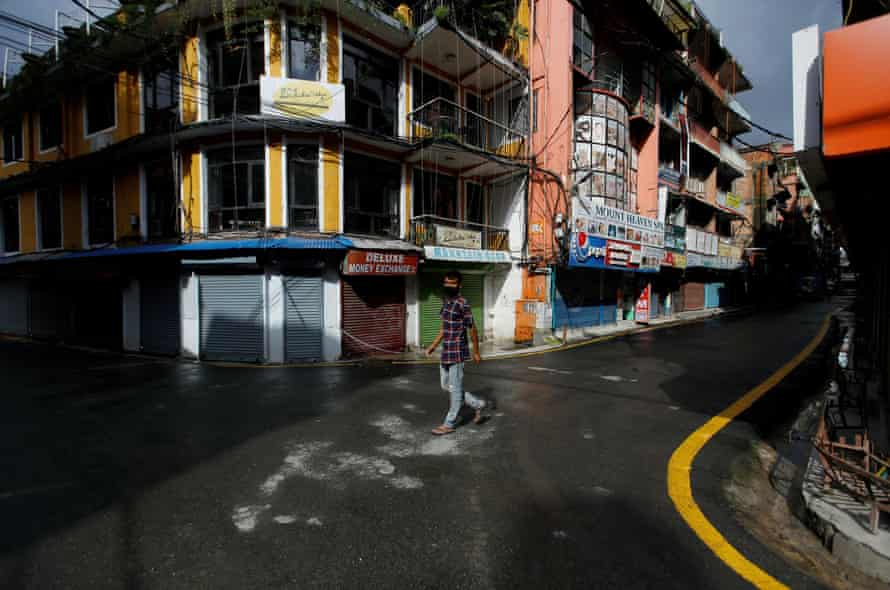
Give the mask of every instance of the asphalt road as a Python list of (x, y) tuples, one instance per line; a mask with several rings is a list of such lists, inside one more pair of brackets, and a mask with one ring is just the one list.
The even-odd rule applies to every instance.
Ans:
[[(467, 369), (466, 388), (498, 402), (492, 420), (481, 426), (468, 425), (449, 438), (432, 438), (428, 433), (444, 416), (448, 397), (438, 389), (436, 366), (386, 366), (298, 369), (221, 367), (73, 351), (0, 340), (0, 588), (659, 588), (746, 588), (746, 584), (711, 553), (678, 516), (666, 492), (666, 468), (671, 453), (692, 431), (793, 357), (817, 333), (828, 305), (811, 304), (654, 331), (562, 352), (484, 363)], [(731, 460), (806, 392), (809, 369), (804, 367), (709, 443), (696, 460), (692, 476), (695, 497), (707, 517), (747, 557), (793, 588), (814, 588), (816, 584), (767, 551), (734, 522), (720, 490)]]

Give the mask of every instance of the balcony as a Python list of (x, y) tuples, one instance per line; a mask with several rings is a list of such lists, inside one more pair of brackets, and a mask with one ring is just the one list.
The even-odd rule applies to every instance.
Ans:
[(509, 231), (503, 228), (468, 222), (431, 215), (423, 215), (412, 218), (410, 239), (416, 246), (436, 246), (478, 250), (509, 251)]
[[(436, 98), (409, 113), (412, 135), (416, 140), (433, 139), (451, 141), (495, 155), (511, 158), (521, 157), (524, 153), (527, 137), (525, 133), (483, 116), (444, 98)], [(522, 121), (522, 116), (513, 118)]]
[(695, 27), (695, 22), (688, 9), (691, 3), (684, 0), (643, 0), (652, 10), (662, 23), (679, 43), (684, 43), (686, 34)]
[(706, 193), (706, 185), (705, 181), (692, 177), (687, 177), (685, 181), (685, 187), (686, 191), (700, 197), (704, 197)]

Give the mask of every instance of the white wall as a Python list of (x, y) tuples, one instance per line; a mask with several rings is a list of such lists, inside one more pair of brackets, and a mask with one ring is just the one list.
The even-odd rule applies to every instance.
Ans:
[(517, 264), (513, 264), (509, 267), (500, 264), (495, 272), (485, 275), (486, 337), (492, 338), (499, 343), (508, 343), (513, 342), (515, 335), (515, 313), (516, 301), (521, 298), (522, 290), (522, 270)]
[(197, 359), (200, 353), (199, 304), (198, 277), (194, 272), (187, 275), (183, 275), (180, 280), (180, 290), (181, 344), (183, 357)]
[(341, 355), (341, 341), (342, 337), (341, 318), (341, 283), (337, 267), (333, 265), (325, 267), (323, 279), (324, 320), (323, 327), (322, 352), (323, 360), (330, 361), (339, 359)]
[(821, 80), (821, 40), (819, 27), (815, 25), (796, 32), (792, 36), (793, 85), (794, 137), (794, 149), (798, 152), (821, 146), (822, 85)]
[(281, 363), (285, 362), (286, 333), (285, 329), (286, 321), (286, 299), (283, 280), (279, 270), (275, 269), (267, 271), (265, 284), (266, 292), (266, 339), (267, 361), (271, 363)]
[(406, 305), (406, 344), (407, 348), (418, 347), (421, 345), (420, 336), (420, 313), (418, 300), (419, 286), (418, 275), (405, 277), (406, 291), (405, 295)]
[(492, 204), (490, 224), (495, 226), (506, 227), (509, 231), (509, 245), (511, 253), (514, 257), (521, 257), (522, 253), (526, 219), (524, 202), (526, 175), (517, 174), (510, 178), (500, 182), (492, 184), (490, 188), (490, 196)]
[(130, 279), (128, 283), (122, 291), (123, 336), (123, 349), (127, 351), (141, 351), (141, 333), (140, 310), (141, 303), (140, 290), (140, 283), (138, 279)]

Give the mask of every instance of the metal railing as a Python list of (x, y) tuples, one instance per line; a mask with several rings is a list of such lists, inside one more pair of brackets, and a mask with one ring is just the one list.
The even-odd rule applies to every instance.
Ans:
[(667, 27), (676, 37), (680, 38), (694, 26), (694, 22), (687, 7), (691, 4), (682, 0), (677, 1), (673, 0), (646, 0), (647, 2), (661, 19)]
[(421, 215), (411, 218), (411, 232), (410, 239), (416, 246), (440, 246), (503, 251), (509, 251), (509, 229), (431, 215)]
[(685, 182), (685, 187), (688, 192), (699, 195), (704, 195), (706, 192), (706, 183), (702, 180), (692, 177), (687, 176)]
[(439, 97), (431, 100), (409, 113), (409, 119), (411, 123), (411, 135), (416, 139), (434, 138), (451, 140), (483, 150), (492, 154), (513, 157), (521, 156), (525, 148), (526, 134), (468, 109), (452, 101)]

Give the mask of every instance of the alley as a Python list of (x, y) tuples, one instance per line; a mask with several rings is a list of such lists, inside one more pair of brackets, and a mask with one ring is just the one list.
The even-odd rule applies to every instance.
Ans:
[[(435, 365), (304, 368), (227, 367), (88, 353), (0, 340), (3, 393), (0, 404), (0, 588), (508, 588), (743, 588), (747, 585), (713, 555), (677, 515), (666, 491), (666, 468), (671, 453), (693, 430), (793, 357), (817, 332), (830, 306), (809, 304), (643, 333), (566, 351), (483, 363), (467, 369), (467, 388), (498, 403), (486, 425), (463, 427), (452, 437), (434, 438), (427, 433), (444, 415), (446, 398), (438, 389)], [(732, 458), (761, 433), (758, 422), (768, 404), (792, 404), (801, 394), (793, 376), (720, 434), (697, 457), (692, 476), (695, 497), (707, 517), (747, 557), (794, 589), (817, 585), (763, 548), (734, 521), (720, 489)]]

